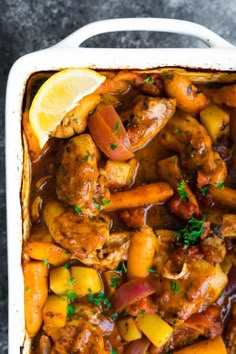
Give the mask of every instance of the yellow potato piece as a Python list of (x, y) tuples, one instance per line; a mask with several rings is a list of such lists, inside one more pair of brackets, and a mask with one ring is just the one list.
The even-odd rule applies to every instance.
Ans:
[(142, 334), (135, 323), (134, 319), (131, 317), (123, 319), (119, 321), (118, 320), (117, 327), (118, 325), (118, 330), (121, 336), (124, 340), (129, 342), (134, 340), (139, 339), (142, 337)]
[(71, 273), (72, 277), (74, 280), (74, 288), (75, 292), (78, 296), (83, 295), (85, 295), (91, 293), (96, 293), (102, 290), (103, 290), (102, 282), (99, 274), (96, 270), (91, 268), (83, 267), (77, 266), (79, 267), (73, 266), (75, 267), (71, 267)]
[(54, 269), (50, 271), (50, 288), (55, 294), (60, 295), (66, 294), (67, 290), (73, 290), (73, 286), (74, 280), (71, 275), (70, 270), (66, 268), (63, 266), (64, 267), (59, 267)]
[(137, 325), (138, 327), (154, 345), (158, 348), (162, 347), (169, 339), (172, 335), (173, 331), (172, 327), (163, 320), (157, 315), (156, 314), (152, 314), (144, 313), (137, 318)]
[(47, 299), (43, 309), (43, 316), (44, 324), (45, 326), (60, 327), (64, 327), (66, 323), (67, 315), (67, 298), (66, 296), (62, 296), (50, 295)]
[(212, 139), (213, 143), (216, 143), (218, 139), (224, 135), (229, 135), (229, 114), (228, 114), (216, 105), (214, 104), (210, 104), (210, 105), (203, 109), (200, 113), (200, 118), (201, 122), (207, 130), (209, 134)]
[(227, 354), (227, 352), (226, 348), (222, 339), (222, 337), (218, 336), (220, 337), (217, 337), (213, 340), (205, 340), (187, 347), (178, 351), (176, 351), (172, 354)]

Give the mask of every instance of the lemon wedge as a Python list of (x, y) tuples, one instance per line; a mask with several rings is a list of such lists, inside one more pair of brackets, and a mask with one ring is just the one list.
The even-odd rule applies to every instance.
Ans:
[(60, 123), (64, 116), (69, 111), (85, 96), (94, 92), (106, 78), (106, 77), (92, 70), (88, 69), (75, 68), (73, 69), (66, 69), (52, 75), (40, 88), (33, 100), (29, 112), (29, 120), (31, 128), (39, 143), (40, 149), (44, 146), (51, 134)]

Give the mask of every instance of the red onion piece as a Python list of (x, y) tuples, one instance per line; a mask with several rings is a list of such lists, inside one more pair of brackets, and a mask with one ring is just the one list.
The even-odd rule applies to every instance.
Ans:
[(146, 354), (147, 351), (150, 344), (150, 341), (146, 338), (143, 338), (136, 340), (130, 343), (125, 347), (124, 354)]
[(113, 297), (112, 301), (114, 309), (118, 312), (122, 311), (125, 307), (134, 303), (143, 298), (156, 292), (156, 289), (149, 278), (137, 278), (127, 282), (117, 289)]

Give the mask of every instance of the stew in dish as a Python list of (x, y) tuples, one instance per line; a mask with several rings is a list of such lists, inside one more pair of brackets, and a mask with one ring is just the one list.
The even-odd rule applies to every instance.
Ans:
[(195, 72), (192, 78), (186, 71), (164, 70), (145, 72), (132, 70), (99, 72), (107, 78), (94, 92), (82, 98), (77, 105), (68, 110), (41, 150), (29, 124), (29, 109), (39, 87), (56, 73), (36, 73), (28, 81), (24, 105), (23, 130), (27, 143), (25, 148), (30, 158), (30, 186), (27, 192), (23, 187), (22, 198), (29, 194), (28, 210), (30, 224), (23, 244), (22, 263), (24, 278), (24, 292), (26, 332), (32, 340), (32, 353), (39, 354), (89, 353), (93, 354), (198, 353), (236, 353), (236, 103), (236, 84), (227, 82), (204, 82)]

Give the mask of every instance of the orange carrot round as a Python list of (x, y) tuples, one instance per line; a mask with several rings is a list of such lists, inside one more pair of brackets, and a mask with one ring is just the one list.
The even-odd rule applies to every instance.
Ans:
[(152, 264), (156, 246), (156, 237), (152, 229), (148, 225), (141, 228), (140, 232), (138, 232), (132, 237), (128, 252), (127, 265), (127, 274), (129, 278), (144, 277), (148, 276)]
[(24, 281), (24, 295), (25, 317), (26, 329), (29, 336), (34, 337), (37, 333), (42, 325), (43, 319), (42, 315), (43, 307), (46, 301), (48, 293), (48, 279), (47, 281), (48, 273), (48, 268), (43, 262), (39, 261), (31, 261), (23, 265)]

